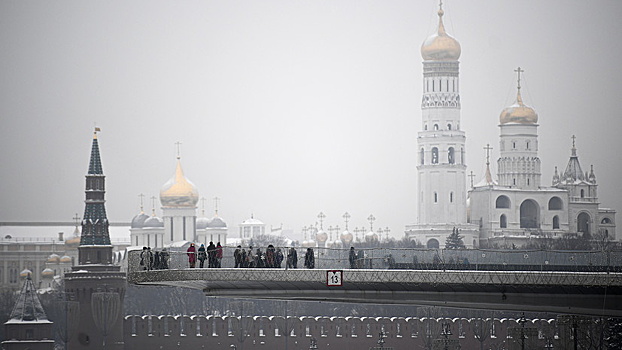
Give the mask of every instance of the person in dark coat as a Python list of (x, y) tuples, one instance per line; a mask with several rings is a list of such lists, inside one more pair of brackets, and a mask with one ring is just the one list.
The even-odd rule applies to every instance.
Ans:
[(196, 264), (196, 251), (195, 244), (193, 243), (191, 243), (189, 249), (188, 247), (187, 251), (189, 266), (190, 268), (194, 268)]
[(214, 268), (215, 266), (216, 257), (215, 256), (216, 251), (216, 247), (212, 241), (210, 241), (208, 246), (207, 246), (208, 266), (210, 268)]
[(206, 250), (204, 245), (202, 244), (201, 244), (197, 252), (197, 258), (199, 261), (199, 266), (200, 268), (204, 268), (204, 262), (207, 258)]
[(356, 268), (357, 255), (355, 250), (354, 247), (351, 247), (349, 253), (349, 260), (351, 270)]
[(163, 248), (163, 249), (160, 254), (160, 257), (161, 269), (166, 269), (170, 268), (168, 266), (169, 254), (166, 248)]
[(297, 268), (297, 263), (298, 259), (297, 256), (297, 252), (295, 248), (291, 246), (287, 254), (287, 268)]
[(223, 247), (222, 247), (220, 242), (217, 242), (215, 253), (215, 266), (216, 268), (220, 268), (223, 255)]
[(241, 245), (238, 245), (234, 252), (234, 261), (235, 263), (234, 268), (237, 268), (242, 267), (242, 252)]
[(304, 266), (309, 269), (314, 269), (315, 265), (315, 261), (314, 252), (312, 248), (307, 248), (307, 251), (305, 255), (305, 259)]

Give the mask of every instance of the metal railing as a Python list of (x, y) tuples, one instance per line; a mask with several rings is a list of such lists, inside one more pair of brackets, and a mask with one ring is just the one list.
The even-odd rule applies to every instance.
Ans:
[[(423, 270), (464, 270), (487, 271), (565, 271), (588, 272), (622, 272), (622, 251), (561, 251), (539, 250), (500, 250), (466, 249), (453, 250), (443, 249), (383, 248), (365, 248), (355, 249), (353, 261), (350, 261), (350, 249), (342, 249), (313, 247), (314, 269), (400, 269)], [(140, 250), (130, 251), (126, 260), (129, 272), (163, 269), (189, 269), (189, 255), (185, 248), (167, 248), (166, 250), (156, 249), (147, 254)], [(281, 264), (269, 264), (273, 260), (266, 252), (266, 247), (260, 247), (258, 252), (255, 246), (250, 259), (246, 248), (246, 257), (240, 268), (267, 268), (288, 269), (295, 268), (288, 261), (288, 252), (291, 247), (274, 247), (275, 259), (279, 248), (282, 255)], [(219, 263), (220, 268), (236, 268), (234, 254), (236, 247), (222, 247), (223, 253)], [(305, 268), (305, 255), (307, 248), (295, 247), (297, 254), (296, 268)], [(203, 268), (210, 268), (209, 259), (205, 259)], [(197, 260), (195, 268), (200, 268), (200, 261)]]

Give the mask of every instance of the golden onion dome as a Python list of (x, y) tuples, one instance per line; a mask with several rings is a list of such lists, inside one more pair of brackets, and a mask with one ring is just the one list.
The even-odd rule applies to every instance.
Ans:
[(500, 123), (503, 124), (513, 123), (522, 124), (536, 124), (538, 121), (538, 115), (534, 109), (524, 104), (521, 97), (520, 88), (519, 88), (516, 101), (514, 104), (506, 108), (501, 112), (500, 117)]
[(69, 256), (65, 255), (61, 257), (60, 260), (61, 263), (70, 263), (72, 262), (72, 258)]
[(327, 233), (322, 230), (321, 230), (317, 232), (316, 237), (317, 241), (320, 242), (324, 243), (325, 242), (328, 240), (328, 236)]
[(58, 263), (60, 258), (60, 256), (56, 254), (52, 254), (48, 257), (47, 262), (50, 263)]
[(170, 180), (165, 183), (160, 192), (160, 200), (163, 207), (196, 207), (199, 197), (198, 192), (194, 184), (193, 184), (184, 176), (179, 158), (178, 159), (175, 174)]
[(54, 271), (48, 267), (41, 272), (41, 276), (45, 278), (46, 277), (48, 277), (49, 278), (54, 276)]
[(459, 59), (461, 52), (461, 47), (458, 41), (447, 33), (442, 20), (442, 16), (445, 14), (441, 7), (438, 12), (439, 21), (437, 33), (430, 36), (424, 41), (421, 47), (421, 54), (424, 60), (439, 61), (454, 61)]
[(22, 278), (26, 278), (32, 275), (32, 271), (28, 269), (24, 269), (24, 270), (20, 272), (20, 277)]
[(345, 243), (345, 244), (349, 244), (353, 239), (353, 235), (349, 232), (346, 230), (344, 231), (343, 231), (340, 237), (341, 241)]

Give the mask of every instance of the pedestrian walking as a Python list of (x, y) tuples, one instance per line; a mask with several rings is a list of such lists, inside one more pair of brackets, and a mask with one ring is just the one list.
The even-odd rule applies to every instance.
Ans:
[(189, 266), (191, 268), (195, 268), (196, 262), (196, 251), (195, 244), (193, 243), (191, 243), (189, 249), (188, 247), (187, 251)]
[(197, 257), (199, 261), (199, 266), (200, 268), (204, 268), (204, 262), (207, 258), (206, 250), (204, 244), (201, 244), (197, 252)]
[(312, 248), (307, 248), (306, 254), (305, 255), (305, 259), (304, 266), (309, 269), (314, 269), (315, 267), (315, 261), (314, 252)]
[(221, 268), (221, 263), (223, 255), (223, 247), (222, 247), (220, 242), (217, 242), (215, 254), (215, 267), (217, 268)]

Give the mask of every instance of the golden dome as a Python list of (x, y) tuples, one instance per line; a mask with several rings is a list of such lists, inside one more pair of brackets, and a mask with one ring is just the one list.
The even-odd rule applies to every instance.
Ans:
[(438, 32), (428, 37), (423, 43), (421, 47), (421, 54), (424, 60), (441, 61), (454, 61), (459, 59), (461, 52), (461, 47), (458, 41), (448, 34), (445, 29), (443, 24), (442, 17), (445, 14), (441, 7), (438, 12), (439, 19)]
[(523, 103), (519, 88), (517, 95), (517, 99), (514, 104), (506, 108), (501, 112), (500, 117), (500, 123), (503, 124), (513, 123), (522, 124), (536, 124), (538, 121), (538, 116), (534, 109), (528, 106)]
[(56, 254), (52, 254), (48, 257), (47, 262), (52, 263), (58, 263), (60, 258), (60, 256)]
[(160, 201), (164, 207), (196, 207), (198, 200), (198, 192), (195, 186), (184, 176), (179, 158), (178, 159), (175, 174), (170, 180), (165, 183), (160, 192)]
[(65, 255), (61, 257), (60, 260), (61, 263), (71, 263), (72, 261), (71, 257), (70, 257), (66, 255)]
[(53, 277), (54, 275), (54, 271), (48, 267), (41, 272), (41, 276), (44, 277)]

